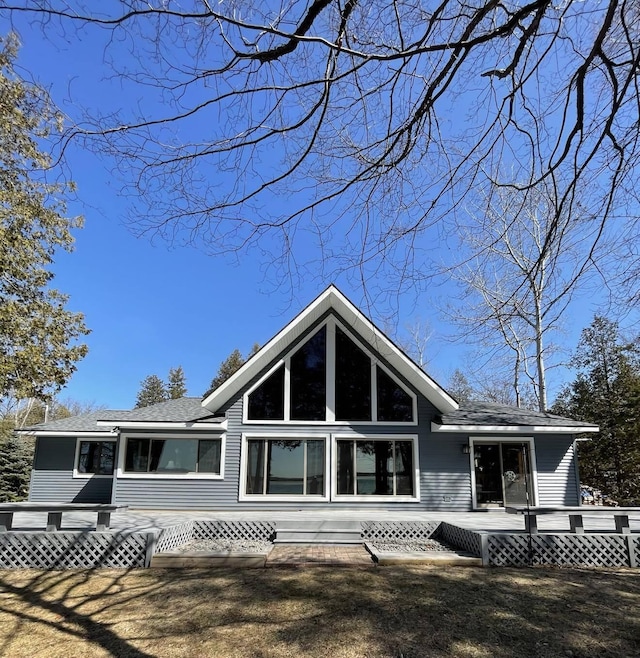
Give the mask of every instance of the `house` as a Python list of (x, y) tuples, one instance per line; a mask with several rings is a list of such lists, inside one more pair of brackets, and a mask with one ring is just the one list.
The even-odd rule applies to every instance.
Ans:
[(580, 492), (575, 446), (576, 434), (597, 431), (596, 427), (549, 414), (486, 403), (459, 403), (411, 360), (335, 287), (330, 286), (221, 386), (203, 398), (182, 398), (131, 411), (102, 411), (33, 427), (37, 439), (29, 500), (55, 502), (61, 501), (111, 502), (136, 508), (214, 510), (381, 508), (403, 510), (442, 510), (463, 511), (526, 503), (558, 506), (579, 504)]

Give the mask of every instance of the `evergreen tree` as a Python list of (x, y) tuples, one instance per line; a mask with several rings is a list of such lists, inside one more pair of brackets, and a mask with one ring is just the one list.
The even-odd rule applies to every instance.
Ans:
[(473, 387), (463, 372), (456, 368), (452, 375), (447, 386), (447, 390), (454, 398), (458, 403), (463, 403), (477, 398), (474, 391)]
[(187, 394), (186, 379), (182, 366), (178, 366), (177, 368), (172, 368), (169, 370), (168, 381), (166, 388), (169, 399), (177, 399), (183, 397)]
[(600, 428), (599, 434), (592, 436), (592, 440), (580, 443), (579, 454), (581, 477), (583, 483), (601, 489), (605, 494), (623, 504), (640, 503), (640, 365), (638, 345), (623, 342), (618, 325), (602, 317), (596, 317), (590, 327), (584, 330), (574, 359), (574, 365), (580, 369), (575, 381), (563, 390), (551, 411), (577, 419), (598, 424)]
[(217, 375), (212, 379), (209, 390), (205, 394), (205, 396), (217, 388), (228, 379), (250, 358), (259, 351), (260, 345), (255, 343), (245, 359), (238, 349), (234, 349), (232, 353), (220, 364)]
[(33, 440), (10, 433), (2, 432), (0, 436), (0, 502), (12, 502), (27, 499), (30, 477), (33, 459)]
[(141, 383), (141, 387), (137, 395), (135, 408), (140, 408), (168, 400), (169, 396), (165, 384), (158, 376), (154, 374), (146, 377)]
[(39, 149), (52, 130), (60, 128), (61, 119), (52, 106), (44, 90), (24, 82), (16, 76), (13, 66), (17, 50), (17, 39), (12, 35), (0, 40), (0, 245), (0, 397), (48, 399), (63, 386), (74, 371), (76, 362), (85, 357), (87, 346), (77, 342), (87, 331), (81, 314), (69, 312), (65, 307), (68, 297), (51, 287), (53, 275), (49, 269), (58, 250), (72, 251), (73, 243), (72, 230), (82, 226), (81, 218), (67, 218), (63, 198), (69, 187), (45, 182), (43, 174), (51, 165), (51, 158)]

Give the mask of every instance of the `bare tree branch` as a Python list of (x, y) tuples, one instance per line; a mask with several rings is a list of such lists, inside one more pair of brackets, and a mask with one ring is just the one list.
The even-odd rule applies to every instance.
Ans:
[[(371, 288), (372, 273), (377, 273), (377, 294), (422, 286), (435, 272), (432, 244), (457, 225), (450, 220), (465, 208), (465, 199), (486, 183), (487, 172), (513, 171), (513, 176), (489, 177), (494, 188), (524, 192), (546, 186), (557, 200), (541, 241), (540, 259), (529, 267), (534, 279), (575, 216), (592, 226), (593, 249), (585, 251), (574, 277), (592, 266), (595, 252), (616, 216), (637, 216), (638, 181), (640, 97), (640, 14), (636, 0), (501, 2), (497, 0), (410, 2), (403, 0), (292, 0), (286, 4), (184, 0), (181, 4), (124, 0), (95, 4), (80, 0), (0, 0), (0, 14), (14, 20), (38, 21), (51, 41), (71, 30), (90, 35), (104, 51), (104, 62), (128, 89), (145, 89), (139, 107), (87, 108), (60, 144), (62, 154), (71, 140), (114, 158), (131, 201), (131, 221), (136, 230), (172, 241), (195, 244), (213, 254), (243, 254), (255, 248), (281, 273), (307, 266), (329, 278), (346, 271)], [(318, 250), (316, 265), (300, 261), (298, 246), (312, 237)], [(629, 278), (632, 298), (638, 278)]]

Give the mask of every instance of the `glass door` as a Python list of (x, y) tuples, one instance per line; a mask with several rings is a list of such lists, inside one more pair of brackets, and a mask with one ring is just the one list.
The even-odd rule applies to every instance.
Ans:
[(529, 465), (529, 444), (522, 442), (497, 442), (493, 443), (474, 443), (474, 455), (476, 506), (481, 508), (500, 507), (512, 505), (527, 505), (527, 495), (531, 504), (533, 504), (533, 493), (531, 473)]
[(500, 443), (502, 462), (502, 474), (504, 497), (504, 505), (527, 505), (527, 496), (533, 505), (531, 483), (528, 452), (529, 444), (521, 443)]
[(500, 450), (500, 445), (496, 443), (492, 444), (481, 443), (474, 446), (475, 477), (476, 495), (476, 505), (479, 507), (497, 507), (503, 505), (503, 489)]

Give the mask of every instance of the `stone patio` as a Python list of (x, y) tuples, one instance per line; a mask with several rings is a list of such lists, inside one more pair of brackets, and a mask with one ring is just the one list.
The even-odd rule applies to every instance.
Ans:
[(364, 567), (374, 567), (375, 563), (370, 554), (363, 545), (316, 545), (312, 546), (298, 545), (275, 545), (272, 549), (267, 558), (265, 566), (300, 566), (323, 565), (351, 567), (355, 566)]

